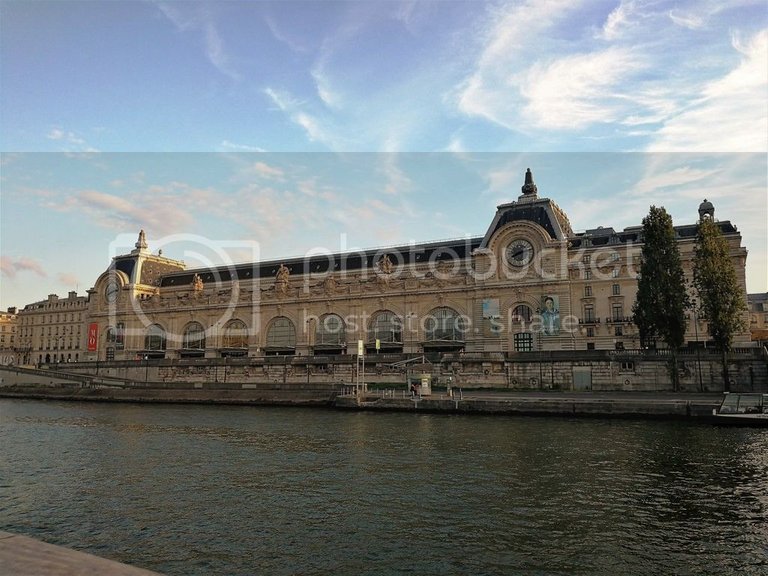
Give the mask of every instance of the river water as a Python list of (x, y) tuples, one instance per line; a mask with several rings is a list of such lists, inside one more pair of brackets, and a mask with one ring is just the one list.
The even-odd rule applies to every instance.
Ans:
[(40, 402), (2, 399), (0, 403), (0, 528), (172, 575), (405, 574), (423, 575), (550, 574), (640, 575), (645, 574), (768, 574), (768, 432), (676, 422), (350, 412), (297, 408), (195, 406)]

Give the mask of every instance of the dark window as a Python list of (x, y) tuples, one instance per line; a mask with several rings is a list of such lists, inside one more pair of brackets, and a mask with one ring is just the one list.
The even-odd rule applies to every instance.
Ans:
[(295, 328), (292, 321), (286, 317), (277, 317), (271, 324), (267, 333), (267, 347), (272, 348), (277, 348), (290, 349), (295, 348), (296, 342), (296, 335)]
[(145, 339), (145, 350), (163, 351), (166, 350), (166, 337), (164, 329), (157, 324), (153, 324), (147, 329), (147, 333)]
[(193, 322), (186, 327), (183, 338), (183, 348), (188, 349), (201, 350), (205, 348), (206, 339), (205, 335), (205, 331), (202, 325), (197, 322)]
[(513, 314), (518, 322), (523, 322), (530, 323), (532, 316), (532, 310), (529, 306), (525, 305), (519, 305), (514, 308)]
[(427, 341), (463, 341), (466, 328), (464, 318), (451, 308), (444, 307), (432, 310), (425, 320), (425, 335)]
[(248, 331), (245, 323), (239, 320), (232, 320), (227, 323), (224, 329), (223, 342), (223, 348), (248, 348)]
[(315, 335), (315, 344), (319, 346), (341, 346), (346, 343), (345, 326), (341, 317), (335, 314), (327, 314), (318, 320)]
[(379, 339), (382, 343), (402, 343), (402, 324), (399, 317), (390, 311), (384, 311), (377, 314), (370, 323), (369, 335), (368, 342), (374, 342)]
[(516, 352), (528, 352), (532, 351), (533, 347), (533, 338), (532, 333), (519, 333), (514, 335), (514, 346)]

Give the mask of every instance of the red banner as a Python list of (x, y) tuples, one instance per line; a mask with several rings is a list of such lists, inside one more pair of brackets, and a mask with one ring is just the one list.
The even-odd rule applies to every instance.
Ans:
[(89, 324), (88, 334), (87, 351), (96, 351), (98, 347), (98, 324), (96, 323)]

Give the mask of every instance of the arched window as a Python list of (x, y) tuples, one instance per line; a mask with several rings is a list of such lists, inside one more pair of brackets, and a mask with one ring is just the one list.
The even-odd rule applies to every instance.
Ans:
[(183, 337), (183, 348), (193, 350), (201, 350), (205, 349), (206, 342), (205, 331), (202, 325), (197, 322), (191, 322), (185, 329)]
[(223, 348), (248, 348), (248, 331), (244, 322), (240, 320), (232, 320), (224, 326), (223, 343)]
[(296, 345), (296, 332), (295, 327), (292, 321), (286, 317), (281, 316), (274, 319), (267, 330), (266, 347), (267, 351), (279, 354), (282, 353), (293, 353)]
[(341, 317), (335, 314), (326, 314), (318, 320), (315, 335), (315, 347), (331, 347), (335, 348), (340, 347), (346, 343), (345, 325)]
[(513, 311), (514, 321), (521, 322), (530, 323), (532, 318), (532, 310), (528, 305), (522, 304), (515, 307)]
[(164, 329), (160, 325), (154, 324), (148, 327), (145, 339), (145, 350), (152, 351), (166, 351), (166, 334)]
[(402, 323), (399, 317), (390, 311), (383, 311), (376, 314), (372, 319), (370, 325), (368, 341), (372, 343), (379, 339), (381, 343), (402, 343)]
[(465, 319), (454, 310), (447, 307), (441, 307), (431, 311), (425, 320), (425, 336), (427, 342), (434, 341), (463, 341), (466, 330), (466, 324)]

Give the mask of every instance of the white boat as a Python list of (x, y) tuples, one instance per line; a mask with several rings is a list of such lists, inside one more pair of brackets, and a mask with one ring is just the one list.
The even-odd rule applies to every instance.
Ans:
[(713, 409), (713, 417), (716, 422), (730, 424), (768, 426), (768, 394), (760, 393), (725, 393), (723, 400), (718, 408)]

